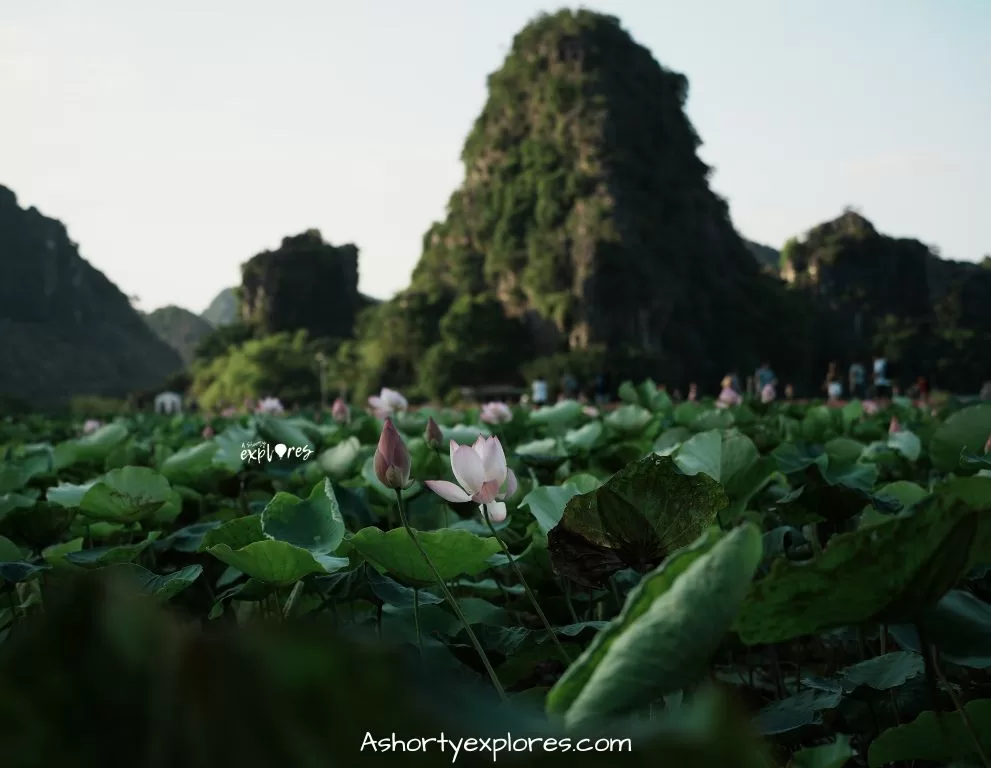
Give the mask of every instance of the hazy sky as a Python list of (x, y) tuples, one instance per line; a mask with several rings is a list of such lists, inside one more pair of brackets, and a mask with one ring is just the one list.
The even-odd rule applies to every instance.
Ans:
[[(354, 242), (361, 250), (361, 290), (379, 298), (406, 286), (430, 222), (443, 217), (448, 197), (461, 181), (460, 147), (486, 97), (486, 76), (500, 66), (515, 33), (534, 16), (561, 6), (523, 0), (84, 0), (0, 0), (0, 183), (13, 188), (21, 201), (63, 221), (85, 257), (148, 310), (172, 302), (200, 312), (221, 288), (240, 282), (239, 264), (287, 236), (315, 226), (332, 243)], [(632, 36), (691, 82), (687, 111), (703, 141), (702, 158), (716, 168), (712, 186), (729, 200), (734, 223), (745, 237), (776, 246), (852, 204), (886, 232), (937, 244), (948, 258), (976, 260), (991, 249), (991, 0), (629, 0), (603, 1), (589, 7), (618, 16)]]

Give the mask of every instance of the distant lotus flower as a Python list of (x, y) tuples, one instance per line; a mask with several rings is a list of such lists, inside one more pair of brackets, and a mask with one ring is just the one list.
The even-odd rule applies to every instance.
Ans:
[(279, 399), (272, 397), (266, 397), (261, 400), (256, 407), (257, 413), (280, 414), (284, 413), (284, 408)]
[(766, 404), (776, 400), (776, 391), (773, 384), (768, 383), (763, 388), (761, 392), (761, 402)]
[(508, 405), (502, 402), (490, 402), (482, 405), (480, 417), (481, 421), (491, 424), (496, 424), (505, 423), (511, 421), (513, 417), (512, 411)]
[(872, 415), (878, 412), (879, 408), (878, 404), (874, 401), (870, 400), (866, 400), (862, 402), (862, 406), (865, 413), (869, 415)]
[(372, 408), (377, 418), (384, 418), (398, 411), (405, 411), (408, 407), (408, 403), (405, 397), (397, 391), (383, 387), (379, 395), (368, 397), (368, 403)]
[(583, 409), (583, 413), (590, 418), (597, 418), (599, 415), (599, 410), (592, 406), (584, 406)]
[(338, 397), (333, 404), (331, 412), (332, 418), (339, 423), (348, 423), (350, 416), (350, 411), (347, 405), (342, 398)]
[(447, 501), (458, 503), (473, 501), (479, 505), (492, 522), (500, 522), (506, 518), (506, 507), (504, 503), (493, 503), (511, 496), (517, 490), (517, 479), (512, 470), (508, 468), (502, 445), (496, 436), (485, 437), (479, 436), (473, 446), (459, 445), (452, 440), (449, 445), (452, 470), (459, 485), (443, 480), (425, 481), (426, 486)]
[(986, 454), (991, 453), (991, 437), (990, 435), (984, 447), (984, 451)]
[(237, 409), (233, 406), (230, 406), (223, 409), (220, 415), (224, 418), (232, 418), (236, 417), (237, 413)]
[(98, 420), (94, 419), (88, 419), (84, 424), (82, 430), (84, 434), (89, 434), (97, 430), (102, 426), (102, 422)]
[(901, 426), (897, 418), (892, 417), (891, 421), (889, 425), (889, 434), (894, 434), (901, 431)]
[(424, 433), (424, 438), (430, 448), (435, 450), (440, 447), (443, 441), (443, 435), (439, 427), (433, 417), (429, 417)]
[(411, 458), (410, 453), (390, 418), (386, 418), (380, 437), (374, 457), (374, 470), (377, 477), (386, 487), (400, 490), (410, 486)]
[(215, 434), (215, 430), (210, 425), (206, 425), (203, 429), (201, 434), (204, 439), (208, 439), (212, 438)]

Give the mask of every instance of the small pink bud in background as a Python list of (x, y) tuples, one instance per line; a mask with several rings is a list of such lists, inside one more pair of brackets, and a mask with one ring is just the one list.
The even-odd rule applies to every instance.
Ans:
[(429, 416), (424, 434), (424, 438), (430, 448), (436, 450), (443, 444), (444, 440), (443, 435), (439, 427), (433, 418)]
[(407, 448), (390, 418), (386, 418), (374, 457), (374, 470), (377, 477), (386, 487), (396, 489), (403, 489), (410, 486), (411, 458)]
[(89, 434), (97, 430), (102, 426), (102, 422), (94, 419), (90, 419), (85, 422), (83, 426), (83, 434)]
[(212, 438), (215, 434), (214, 429), (209, 424), (203, 428), (202, 432), (202, 436), (204, 439), (208, 439)]
[(592, 406), (583, 406), (583, 414), (590, 418), (597, 418), (599, 415), (599, 410)]
[(350, 416), (350, 411), (347, 405), (342, 398), (338, 397), (333, 404), (331, 412), (332, 418), (339, 423), (348, 423)]
[(901, 431), (901, 427), (899, 421), (893, 416), (889, 425), (889, 434), (893, 434)]
[(991, 453), (991, 436), (989, 436), (984, 448), (985, 453)]

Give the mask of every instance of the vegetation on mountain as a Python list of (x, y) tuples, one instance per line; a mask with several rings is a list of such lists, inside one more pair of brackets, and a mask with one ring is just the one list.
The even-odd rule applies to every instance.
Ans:
[(155, 335), (122, 292), (82, 257), (63, 224), (33, 208), (21, 209), (12, 190), (0, 185), (0, 383), (0, 395), (28, 401), (37, 406), (67, 402), (72, 395), (122, 396), (137, 388), (154, 387), (183, 365), (178, 353)]
[(174, 304), (155, 310), (144, 315), (145, 320), (158, 337), (179, 353), (184, 364), (188, 365), (193, 359), (196, 348), (202, 339), (214, 331), (214, 327), (202, 317)]

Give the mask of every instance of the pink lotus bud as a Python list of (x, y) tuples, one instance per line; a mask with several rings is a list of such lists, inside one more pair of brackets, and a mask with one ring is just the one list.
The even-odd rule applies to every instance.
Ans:
[(892, 417), (889, 427), (889, 434), (893, 434), (901, 431), (901, 427), (899, 422), (896, 417)]
[(439, 427), (433, 418), (429, 417), (424, 434), (424, 439), (430, 447), (435, 450), (439, 448), (443, 443), (443, 435)]
[(345, 423), (349, 421), (350, 413), (349, 409), (346, 403), (339, 397), (333, 403), (331, 414), (334, 420), (340, 423)]
[(208, 439), (212, 438), (215, 434), (214, 429), (209, 424), (203, 428), (202, 432), (202, 436), (204, 439)]
[(984, 450), (986, 454), (991, 453), (991, 437), (990, 435), (985, 445)]
[(392, 422), (390, 418), (386, 418), (374, 457), (374, 470), (377, 477), (387, 488), (402, 489), (410, 486), (411, 461), (410, 453)]
[(83, 426), (83, 434), (89, 434), (97, 430), (102, 426), (102, 422), (94, 419), (90, 419), (85, 422)]

